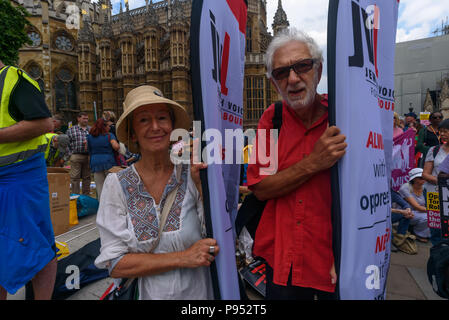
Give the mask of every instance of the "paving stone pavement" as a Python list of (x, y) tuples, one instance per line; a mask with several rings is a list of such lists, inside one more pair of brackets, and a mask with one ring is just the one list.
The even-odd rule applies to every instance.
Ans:
[(411, 255), (401, 252), (391, 252), (390, 268), (387, 281), (387, 300), (446, 300), (435, 294), (427, 277), (427, 263), (429, 256), (431, 246), (430, 242), (425, 244), (418, 242), (418, 253), (415, 255)]
[[(400, 252), (392, 252), (387, 282), (387, 300), (445, 300), (434, 293), (427, 278), (427, 262), (429, 255), (430, 243), (424, 244), (418, 242), (418, 254), (414, 255), (410, 255)], [(88, 243), (98, 238), (99, 234), (95, 223), (96, 215), (79, 218), (79, 224), (71, 228), (71, 232), (55, 238), (60, 241), (67, 242), (71, 253), (79, 249)], [(83, 288), (67, 299), (69, 300), (98, 300), (112, 282), (112, 278), (107, 278), (91, 284)], [(8, 295), (8, 299), (15, 300), (25, 300), (25, 291), (23, 288), (14, 295)], [(260, 300), (261, 296), (248, 285), (247, 293), (250, 300)]]

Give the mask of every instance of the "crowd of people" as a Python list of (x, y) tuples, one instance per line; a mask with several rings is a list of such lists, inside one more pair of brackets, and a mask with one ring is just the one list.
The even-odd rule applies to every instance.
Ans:
[(120, 144), (116, 137), (115, 122), (115, 114), (111, 111), (104, 111), (101, 118), (95, 121), (92, 127), (88, 126), (89, 120), (89, 115), (85, 112), (78, 113), (77, 117), (77, 121), (75, 125), (67, 127), (62, 116), (57, 114), (52, 117), (54, 128), (49, 133), (45, 134), (48, 143), (45, 153), (46, 163), (48, 167), (70, 167), (71, 189), (74, 194), (92, 195), (91, 183), (92, 175), (95, 182), (96, 196), (99, 200), (105, 178), (111, 168), (116, 166), (125, 167), (133, 163), (139, 159), (139, 155), (132, 153), (122, 144)]
[[(221, 250), (216, 240), (206, 237), (200, 170), (207, 168), (206, 164), (173, 163), (170, 159), (170, 133), (177, 128), (189, 130), (192, 122), (184, 107), (164, 97), (158, 88), (142, 85), (130, 91), (125, 97), (123, 113), (115, 125), (115, 114), (106, 111), (90, 128), (88, 113), (80, 112), (77, 118), (77, 124), (60, 133), (61, 118), (51, 116), (39, 87), (35, 81), (15, 67), (3, 66), (0, 62), (0, 84), (3, 88), (0, 123), (0, 208), (2, 213), (0, 227), (0, 299), (6, 299), (6, 291), (12, 293), (31, 280), (36, 299), (50, 299), (54, 284), (56, 268), (55, 243), (50, 219), (45, 157), (48, 165), (63, 166), (69, 162), (72, 193), (89, 195), (92, 172), (100, 202), (96, 220), (101, 240), (100, 253), (95, 262), (98, 268), (107, 268), (112, 278), (136, 279), (138, 299), (213, 299), (209, 267)], [(266, 51), (267, 76), (282, 98), (282, 125), (278, 140), (278, 171), (274, 174), (263, 174), (264, 164), (258, 161), (247, 166), (244, 192), (252, 192), (259, 200), (267, 201), (254, 238), (253, 254), (266, 261), (266, 299), (332, 300), (336, 298), (335, 291), (337, 279), (332, 242), (331, 206), (332, 202), (330, 168), (346, 154), (346, 138), (337, 126), (329, 126), (327, 95), (316, 93), (323, 69), (323, 54), (315, 40), (302, 32), (291, 28), (275, 36)], [(431, 125), (420, 127), (414, 114), (407, 114), (403, 128), (396, 114), (394, 136), (408, 129), (416, 130), (418, 152), (422, 152), (423, 164), (410, 171), (409, 181), (400, 188), (399, 193), (393, 193), (393, 222), (399, 223), (393, 239), (401, 239), (411, 231), (419, 241), (438, 241), (437, 234), (428, 229), (426, 221), (425, 194), (436, 187), (436, 177), (443, 167), (449, 168), (448, 147), (443, 143), (449, 140), (449, 120), (442, 121), (442, 114), (434, 111), (430, 118)], [(258, 129), (272, 129), (275, 112), (274, 104), (266, 109), (259, 121)], [(108, 173), (112, 166), (121, 166), (123, 171)], [(259, 141), (257, 136), (254, 146), (267, 145), (269, 141)]]
[(443, 173), (449, 173), (449, 168), (445, 168), (441, 165), (446, 158), (449, 164), (449, 144), (449, 119), (443, 120), (443, 115), (441, 111), (430, 112), (428, 125), (422, 125), (414, 111), (404, 115), (404, 120), (400, 119), (399, 115), (395, 112), (394, 117), (393, 139), (411, 129), (414, 133), (415, 150), (414, 161), (414, 166), (409, 172), (408, 182), (399, 187), (398, 194), (392, 190), (393, 223), (399, 223), (395, 226), (396, 240), (393, 235), (392, 251), (403, 251), (407, 253), (416, 253), (416, 250), (410, 250), (410, 246), (402, 240), (407, 236), (410, 242), (418, 241), (425, 243), (430, 242), (436, 246), (441, 240), (441, 234), (439, 229), (429, 228), (427, 212), (427, 192), (438, 192), (438, 174)]

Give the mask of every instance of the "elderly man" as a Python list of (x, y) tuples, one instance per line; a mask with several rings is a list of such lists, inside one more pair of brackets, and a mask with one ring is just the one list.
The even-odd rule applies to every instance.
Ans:
[[(263, 161), (258, 160), (249, 165), (247, 176), (249, 187), (259, 200), (268, 200), (257, 228), (253, 252), (255, 256), (263, 257), (267, 263), (267, 276), (266, 299), (334, 299), (336, 279), (332, 246), (330, 168), (345, 154), (346, 147), (345, 138), (337, 127), (328, 125), (327, 101), (325, 96), (317, 94), (316, 89), (322, 74), (322, 53), (314, 40), (302, 32), (289, 28), (274, 38), (266, 53), (267, 75), (283, 99), (282, 116), (282, 125), (277, 143), (278, 157), (277, 173), (265, 174)], [(271, 130), (275, 107), (272, 104), (263, 114), (258, 125), (258, 130)], [(258, 135), (255, 148), (264, 148), (270, 141), (263, 141)], [(257, 157), (258, 153), (253, 150), (253, 156)]]

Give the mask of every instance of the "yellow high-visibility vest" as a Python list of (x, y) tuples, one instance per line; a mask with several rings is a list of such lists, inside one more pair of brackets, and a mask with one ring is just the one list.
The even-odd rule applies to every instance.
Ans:
[(57, 150), (52, 159), (48, 159), (50, 151), (51, 145), (51, 144), (53, 137), (58, 135), (59, 134), (51, 133), (46, 133), (45, 136), (47, 140), (47, 143), (45, 153), (45, 158), (47, 162), (48, 162), (50, 166), (53, 166), (54, 164), (55, 159), (57, 159), (59, 155), (59, 149)]
[[(11, 66), (5, 66), (0, 71), (0, 95), (1, 99), (0, 108), (0, 129), (9, 127), (18, 122), (12, 118), (8, 111), (11, 95), (21, 76), (33, 84), (40, 92), (41, 90), (37, 82), (34, 80), (22, 70)], [(46, 141), (45, 134), (26, 141), (4, 143), (0, 144), (0, 166), (8, 165), (25, 160), (39, 152), (45, 152), (47, 139)]]

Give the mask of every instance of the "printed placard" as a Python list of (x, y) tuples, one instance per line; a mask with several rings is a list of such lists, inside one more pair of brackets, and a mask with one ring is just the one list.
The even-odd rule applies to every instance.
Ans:
[(437, 192), (428, 192), (427, 195), (427, 205), (428, 227), (434, 229), (441, 229), (440, 208), (439, 193)]
[(430, 115), (430, 112), (420, 112), (420, 117), (419, 115), (420, 123), (423, 125), (429, 125), (430, 123), (429, 119)]

